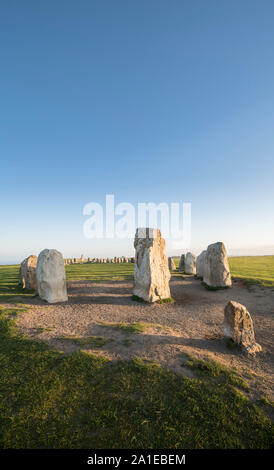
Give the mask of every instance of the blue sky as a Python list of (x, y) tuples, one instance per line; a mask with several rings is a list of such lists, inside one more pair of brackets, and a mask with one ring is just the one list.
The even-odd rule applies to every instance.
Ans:
[[(13, 263), (32, 253), (37, 254), (45, 247), (59, 249), (65, 257), (133, 255), (132, 240), (86, 240), (83, 235), (83, 206), (90, 201), (104, 202), (106, 194), (114, 194), (117, 202), (192, 202), (192, 251), (198, 252), (212, 242), (223, 240), (230, 253), (274, 253), (274, 221), (273, 215), (274, 183), (274, 2), (270, 0), (137, 0), (48, 0), (43, 2), (10, 0), (1, 2), (0, 11), (1, 102), (0, 113), (0, 164), (1, 186), (0, 263)], [(176, 254), (168, 242), (168, 254)]]

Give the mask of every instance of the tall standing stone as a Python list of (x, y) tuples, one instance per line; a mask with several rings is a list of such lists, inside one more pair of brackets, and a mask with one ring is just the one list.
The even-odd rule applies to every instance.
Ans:
[(179, 271), (184, 271), (185, 263), (185, 254), (182, 254), (180, 258), (179, 267)]
[(188, 252), (185, 257), (185, 263), (184, 272), (187, 274), (196, 274), (196, 256), (190, 252)]
[(170, 274), (168, 267), (168, 261), (165, 250), (165, 240), (162, 238), (160, 230), (156, 229), (143, 228), (139, 228), (136, 232), (134, 244), (135, 250), (134, 285), (133, 294), (143, 299), (148, 302), (154, 302), (160, 299), (170, 298), (170, 290), (169, 286)]
[(169, 257), (168, 260), (168, 264), (169, 270), (176, 270), (176, 266), (174, 261), (172, 257)]
[(40, 253), (38, 257), (36, 273), (37, 277), (38, 292), (41, 299), (45, 300), (50, 303), (63, 302), (68, 300), (66, 284), (66, 277), (64, 264), (62, 254), (56, 250), (50, 249), (45, 249)]
[(231, 278), (228, 260), (225, 247), (222, 242), (218, 242), (208, 246), (204, 260), (203, 277), (204, 282), (209, 286), (216, 287), (222, 287), (231, 286), (232, 283)]
[(232, 340), (244, 350), (244, 352), (254, 355), (262, 350), (261, 346), (255, 341), (253, 322), (250, 314), (247, 310), (245, 306), (237, 302), (233, 301), (229, 301), (225, 308), (224, 313), (224, 335)]
[(37, 281), (36, 272), (37, 260), (37, 256), (33, 255), (31, 255), (22, 261), (20, 268), (20, 283), (24, 289), (32, 289), (36, 291), (37, 293)]
[(204, 267), (206, 254), (206, 250), (203, 250), (197, 258), (196, 261), (196, 275), (201, 278), (203, 279), (204, 275)]

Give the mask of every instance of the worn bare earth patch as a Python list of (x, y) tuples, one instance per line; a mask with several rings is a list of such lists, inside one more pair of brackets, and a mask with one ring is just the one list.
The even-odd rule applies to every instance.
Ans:
[[(250, 290), (240, 281), (234, 281), (232, 288), (216, 291), (208, 291), (193, 277), (171, 279), (170, 286), (174, 303), (160, 304), (151, 304), (139, 303), (132, 300), (132, 282), (122, 281), (98, 283), (91, 281), (68, 281), (69, 300), (65, 303), (54, 305), (48, 305), (37, 297), (27, 301), (29, 309), (18, 316), (17, 323), (21, 331), (32, 338), (43, 341), (67, 354), (80, 349), (115, 360), (120, 358), (129, 359), (138, 357), (154, 361), (181, 374), (192, 376), (191, 370), (186, 367), (187, 355), (216, 360), (231, 368), (236, 368), (249, 383), (251, 388), (251, 395), (255, 398), (263, 393), (273, 400), (273, 337), (274, 289), (255, 287)], [(256, 341), (261, 344), (263, 351), (254, 358), (246, 356), (236, 348), (229, 349), (223, 335), (223, 318), (224, 306), (230, 300), (235, 300), (245, 305), (253, 317)], [(142, 324), (141, 332), (130, 332), (128, 328), (119, 328), (119, 324), (136, 324)]]

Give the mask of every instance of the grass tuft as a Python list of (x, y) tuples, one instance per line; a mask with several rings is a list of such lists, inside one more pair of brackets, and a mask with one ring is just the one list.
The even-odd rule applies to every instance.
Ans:
[(207, 290), (212, 291), (224, 290), (229, 288), (229, 286), (210, 286), (203, 281), (202, 280), (201, 285), (203, 285)]
[(71, 341), (77, 345), (80, 346), (90, 347), (95, 348), (100, 348), (104, 346), (109, 343), (115, 341), (111, 338), (106, 338), (99, 336), (89, 336), (85, 337), (69, 336), (63, 336), (58, 339), (60, 339), (70, 341)]
[(169, 328), (158, 324), (148, 323), (137, 322), (135, 323), (100, 323), (100, 326), (115, 329), (127, 334), (138, 334), (143, 333), (145, 332), (147, 328), (155, 327), (160, 328)]
[(132, 300), (137, 302), (144, 303), (150, 303), (148, 302), (142, 298), (138, 296), (133, 294), (131, 298), (132, 298)]
[(170, 298), (160, 299), (157, 301), (157, 303), (162, 304), (169, 303), (173, 303), (174, 301), (174, 300), (171, 296)]

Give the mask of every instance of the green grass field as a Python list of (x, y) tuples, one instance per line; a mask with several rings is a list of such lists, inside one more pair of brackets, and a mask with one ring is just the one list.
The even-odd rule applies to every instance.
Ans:
[(68, 280), (83, 279), (89, 279), (94, 280), (97, 282), (101, 281), (120, 280), (124, 280), (133, 279), (134, 271), (134, 263), (127, 263), (115, 264), (111, 263), (103, 264), (96, 263), (92, 264), (85, 263), (83, 264), (66, 265), (66, 275)]
[[(142, 360), (112, 362), (106, 359), (80, 351), (66, 356), (62, 353), (49, 348), (44, 344), (20, 335), (15, 324), (16, 317), (25, 308), (24, 301), (34, 293), (27, 293), (18, 287), (19, 266), (0, 266), (0, 303), (17, 301), (23, 295), (23, 303), (18, 302), (17, 307), (0, 308), (0, 448), (198, 448), (270, 448), (273, 444), (273, 426), (268, 416), (272, 405), (263, 397), (256, 403), (251, 403), (248, 397), (248, 385), (236, 372), (225, 368), (216, 362), (206, 362), (190, 357), (187, 364), (184, 357), (181, 361), (195, 373), (196, 378), (190, 379)], [(68, 279), (92, 279), (96, 281), (115, 279), (131, 279), (133, 275), (133, 265), (103, 265), (76, 265), (66, 267)], [(104, 343), (104, 338), (89, 337), (88, 341), (96, 341), (98, 348)], [(125, 340), (129, 348), (131, 343), (128, 335), (133, 332), (125, 331)], [(269, 270), (274, 257), (269, 257), (265, 273)], [(256, 265), (256, 271), (250, 276), (258, 277), (260, 263)], [(246, 263), (238, 266), (238, 274), (245, 269)]]
[(244, 257), (233, 257), (229, 258), (229, 263), (232, 277), (237, 277), (243, 279), (248, 284), (256, 284), (261, 285), (265, 287), (274, 287), (274, 256), (248, 256)]

